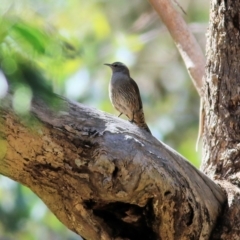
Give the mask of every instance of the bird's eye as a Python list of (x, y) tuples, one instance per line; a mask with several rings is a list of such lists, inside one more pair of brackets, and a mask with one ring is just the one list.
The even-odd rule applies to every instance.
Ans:
[(117, 67), (117, 64), (115, 64), (112, 66)]

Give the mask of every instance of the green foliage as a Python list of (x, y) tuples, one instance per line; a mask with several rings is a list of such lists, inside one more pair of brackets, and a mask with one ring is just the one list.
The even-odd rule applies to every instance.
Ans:
[[(69, 69), (69, 62), (73, 62), (73, 60), (77, 54), (73, 47), (62, 38), (56, 37), (56, 33), (48, 34), (42, 30), (43, 26), (34, 25), (17, 18), (13, 20), (3, 16), (1, 20), (0, 29), (5, 29), (0, 32), (0, 56), (1, 68), (12, 84), (13, 81), (20, 83), (27, 81), (31, 82), (33, 85), (42, 83), (42, 85), (53, 85), (56, 78), (55, 71), (55, 67), (61, 69), (63, 75), (70, 75), (72, 71), (78, 69), (75, 63), (75, 69), (65, 70), (64, 65)], [(41, 74), (45, 74), (40, 79), (33, 79), (26, 78), (26, 75), (33, 74), (39, 78)], [(45, 77), (51, 78), (51, 81), (47, 81)], [(59, 78), (62, 82), (63, 77)], [(54, 65), (54, 68), (50, 67)], [(32, 83), (37, 82), (39, 83)]]

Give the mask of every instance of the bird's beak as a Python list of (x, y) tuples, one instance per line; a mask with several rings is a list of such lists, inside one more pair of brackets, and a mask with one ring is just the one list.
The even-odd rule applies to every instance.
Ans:
[(112, 67), (112, 64), (105, 63), (104, 65), (106, 65), (110, 67)]

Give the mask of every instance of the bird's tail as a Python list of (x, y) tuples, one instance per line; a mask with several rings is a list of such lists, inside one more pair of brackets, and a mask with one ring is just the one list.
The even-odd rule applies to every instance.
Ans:
[(151, 132), (148, 126), (145, 121), (144, 113), (142, 107), (140, 110), (134, 113), (134, 118), (133, 122), (139, 127), (144, 129), (151, 134)]

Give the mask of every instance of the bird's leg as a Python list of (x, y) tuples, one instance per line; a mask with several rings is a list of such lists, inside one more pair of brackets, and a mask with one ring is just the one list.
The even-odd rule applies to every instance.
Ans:
[(123, 114), (121, 112), (118, 117), (119, 117)]
[(130, 121), (132, 123), (134, 123), (134, 113), (133, 111), (132, 118)]

